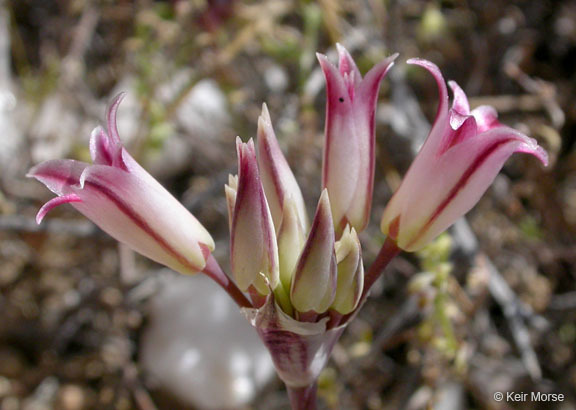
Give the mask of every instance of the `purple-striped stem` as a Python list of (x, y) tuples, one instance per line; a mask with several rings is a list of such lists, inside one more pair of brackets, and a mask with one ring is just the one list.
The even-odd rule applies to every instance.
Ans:
[(292, 410), (312, 410), (316, 409), (316, 404), (317, 382), (305, 387), (293, 387), (287, 386), (287, 390)]
[(365, 276), (363, 292), (360, 301), (364, 300), (370, 289), (375, 282), (390, 262), (401, 250), (397, 245), (395, 241), (389, 237), (387, 237), (380, 250), (375, 260), (368, 271)]
[(237, 304), (240, 308), (252, 308), (253, 306), (246, 296), (241, 292), (234, 282), (233, 283), (223, 271), (216, 259), (210, 254), (207, 259), (203, 272), (216, 282), (222, 289), (224, 289)]

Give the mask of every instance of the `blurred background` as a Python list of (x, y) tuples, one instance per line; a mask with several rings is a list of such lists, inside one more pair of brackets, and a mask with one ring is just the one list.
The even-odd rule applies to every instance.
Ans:
[(396, 65), (382, 83), (377, 115), (377, 165), (372, 223), (362, 237), (366, 264), (372, 261), (383, 239), (377, 225), (386, 203), (428, 132), (438, 99), (436, 85), (424, 69), (405, 66), (407, 58), (422, 57), (437, 63), (447, 79), (456, 80), (470, 96), (472, 105), (489, 104), (497, 108), (501, 121), (535, 138), (550, 152), (551, 164), (545, 169), (533, 157), (514, 155), (474, 211), (425, 251), (396, 258), (355, 321), (349, 326), (320, 379), (320, 407), (328, 409), (389, 409), (544, 408), (542, 403), (499, 403), (492, 398), (496, 391), (563, 393), (566, 399), (547, 408), (576, 409), (576, 105), (576, 1), (348, 1), (120, 0), (0, 0), (0, 409), (166, 409), (185, 408), (283, 409), (289, 406), (286, 395), (252, 329), (218, 289), (200, 278), (181, 278), (117, 244), (69, 206), (57, 207), (39, 227), (33, 219), (41, 204), (52, 197), (43, 185), (23, 177), (31, 166), (46, 159), (67, 158), (89, 160), (88, 140), (92, 129), (105, 121), (105, 106), (120, 90), (128, 93), (119, 110), (119, 132), (130, 153), (157, 178), (211, 231), (217, 243), (216, 257), (227, 267), (228, 229), (223, 187), (229, 173), (236, 173), (234, 136), (255, 137), (257, 120), (263, 101), (267, 103), (282, 147), (302, 187), (311, 214), (319, 195), (324, 119), (324, 80), (315, 57), (316, 50), (336, 60), (335, 43), (340, 41), (356, 59), (363, 73), (385, 56), (400, 52)]

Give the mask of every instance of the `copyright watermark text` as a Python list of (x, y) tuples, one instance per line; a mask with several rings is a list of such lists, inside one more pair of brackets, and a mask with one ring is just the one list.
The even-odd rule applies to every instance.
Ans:
[(494, 400), (498, 402), (561, 402), (565, 400), (565, 395), (560, 393), (527, 392), (495, 392), (493, 396)]

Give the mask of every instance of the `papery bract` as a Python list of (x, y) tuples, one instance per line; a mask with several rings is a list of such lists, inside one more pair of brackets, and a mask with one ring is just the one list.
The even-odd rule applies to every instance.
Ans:
[(284, 313), (271, 296), (260, 309), (243, 309), (246, 315), (256, 329), (260, 337), (269, 350), (279, 377), (291, 388), (304, 387), (315, 384), (317, 378), (327, 362), (335, 344), (345, 329), (344, 325), (327, 330), (328, 317), (312, 323), (298, 321)]
[(37, 214), (38, 224), (50, 209), (63, 203), (69, 203), (116, 239), (142, 254), (181, 273), (194, 273), (203, 269), (209, 254), (214, 248), (214, 242), (204, 227), (164, 188), (133, 159), (121, 144), (116, 127), (116, 112), (123, 95), (121, 94), (114, 101), (108, 111), (108, 132), (99, 127), (91, 134), (90, 149), (93, 164), (70, 160), (53, 160), (42, 163), (31, 169), (28, 175), (43, 183), (58, 196), (44, 205)]
[(324, 157), (323, 164), (323, 187), (327, 188), (330, 196), (332, 214), (338, 236), (348, 223), (359, 232), (365, 228), (369, 220), (373, 190), (375, 157), (375, 109), (381, 80), (391, 67), (397, 55), (389, 57), (373, 67), (363, 78), (349, 53), (342, 46), (337, 45), (339, 56), (339, 67), (337, 68), (323, 55), (317, 54), (318, 58), (326, 79), (327, 96)]
[(498, 122), (496, 111), (491, 107), (483, 106), (471, 111), (465, 93), (455, 82), (449, 82), (455, 95), (452, 109), (448, 108), (449, 101), (447, 87), (440, 71), (436, 65), (426, 60), (414, 59), (408, 62), (419, 65), (427, 69), (435, 78), (439, 89), (440, 99), (437, 115), (429, 136), (404, 178), (400, 187), (387, 205), (381, 223), (381, 230), (394, 240), (400, 248), (409, 251), (419, 250), (472, 208), (488, 188), (508, 158), (515, 152), (522, 152), (534, 155), (547, 165), (547, 154), (533, 139)]

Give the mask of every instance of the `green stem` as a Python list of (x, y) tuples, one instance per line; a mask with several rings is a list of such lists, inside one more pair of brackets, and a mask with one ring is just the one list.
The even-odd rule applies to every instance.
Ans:
[(206, 265), (203, 272), (215, 281), (223, 289), (229, 294), (239, 307), (244, 307), (253, 308), (252, 304), (229, 277), (225, 274), (220, 266), (211, 253), (206, 262)]
[(282, 309), (285, 313), (291, 316), (293, 315), (293, 308), (290, 299), (289, 295), (281, 281), (274, 290), (274, 295), (278, 303)]

